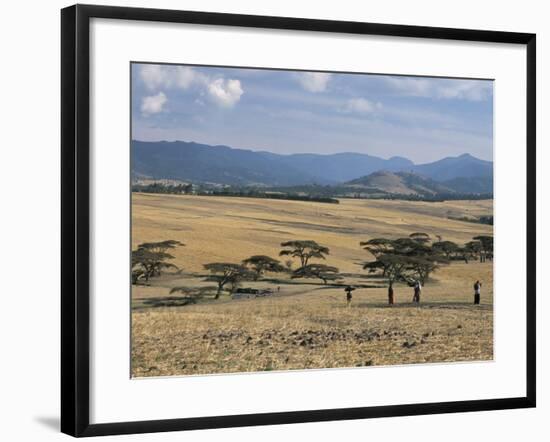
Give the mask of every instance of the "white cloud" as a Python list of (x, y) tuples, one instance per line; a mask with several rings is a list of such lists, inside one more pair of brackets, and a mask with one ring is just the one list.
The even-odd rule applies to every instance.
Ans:
[(386, 80), (387, 84), (395, 91), (408, 96), (433, 98), (440, 99), (456, 99), (472, 101), (482, 101), (492, 97), (492, 85), (491, 81), (471, 80), (432, 79), (422, 78), (388, 77)]
[(183, 66), (179, 66), (174, 69), (174, 80), (176, 86), (182, 89), (187, 89), (195, 83), (204, 83), (206, 80), (206, 76), (190, 67)]
[(149, 64), (141, 66), (140, 72), (140, 76), (146, 87), (150, 90), (167, 89), (174, 88), (187, 89), (195, 83), (203, 83), (207, 80), (203, 74), (190, 67), (184, 66), (168, 66)]
[(327, 73), (303, 72), (305, 73), (299, 73), (296, 77), (298, 81), (304, 89), (310, 92), (324, 92), (327, 88), (328, 83), (331, 77), (331, 74)]
[[(230, 108), (236, 104), (244, 92), (240, 81), (235, 79), (228, 79), (211, 77), (191, 67), (185, 66), (172, 66), (147, 64), (142, 66), (140, 70), (140, 76), (147, 89), (153, 91), (157, 91), (161, 89), (186, 90), (193, 88), (198, 92), (199, 96), (208, 95), (213, 103), (222, 107)], [(142, 111), (145, 114), (159, 113), (162, 109), (162, 105), (166, 102), (166, 96), (161, 92), (155, 96), (143, 98)], [(205, 104), (199, 97), (195, 101), (199, 104)], [(164, 97), (164, 101), (160, 98), (160, 94)]]
[(456, 80), (445, 86), (442, 85), (438, 90), (439, 98), (454, 99), (462, 99), (472, 101), (482, 101), (492, 96), (492, 83), (487, 81)]
[(382, 108), (382, 104), (379, 102), (373, 102), (364, 98), (352, 98), (347, 101), (344, 107), (343, 111), (351, 113), (360, 113), (364, 114), (367, 113), (371, 113)]
[(212, 101), (223, 107), (231, 107), (240, 100), (241, 95), (244, 93), (239, 80), (218, 78), (210, 82), (207, 87), (208, 94)]
[(164, 67), (160, 65), (146, 64), (141, 67), (140, 72), (140, 76), (142, 80), (148, 89), (154, 90), (160, 87), (164, 87), (165, 88), (170, 86), (171, 82), (170, 76), (168, 70)]
[(149, 115), (159, 113), (163, 110), (163, 106), (167, 101), (167, 97), (163, 92), (159, 92), (157, 95), (147, 96), (142, 99), (141, 112), (145, 115)]

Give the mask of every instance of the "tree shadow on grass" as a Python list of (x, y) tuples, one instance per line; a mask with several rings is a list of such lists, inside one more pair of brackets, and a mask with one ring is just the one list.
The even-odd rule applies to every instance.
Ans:
[(193, 304), (196, 304), (196, 300), (189, 297), (183, 296), (167, 296), (163, 297), (155, 297), (136, 300), (140, 304), (133, 306), (134, 310), (149, 308), (174, 307), (180, 307)]
[(453, 302), (449, 303), (441, 302), (422, 302), (419, 304), (408, 302), (398, 303), (391, 305), (382, 302), (376, 303), (361, 302), (355, 304), (355, 308), (380, 308), (395, 309), (404, 308), (433, 309), (469, 310), (493, 311), (493, 304), (484, 304), (476, 305), (472, 303), (464, 302)]
[[(327, 289), (344, 289), (349, 286), (351, 285), (349, 284), (329, 284), (319, 287), (320, 290)], [(383, 286), (367, 284), (351, 284), (352, 287), (356, 289), (366, 289), (370, 288), (373, 289), (377, 289), (384, 288)]]

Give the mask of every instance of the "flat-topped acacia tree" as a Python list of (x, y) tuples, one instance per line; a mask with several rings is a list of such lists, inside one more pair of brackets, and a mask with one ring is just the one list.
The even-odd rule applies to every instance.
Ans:
[(360, 242), (360, 244), (364, 249), (369, 251), (375, 258), (391, 250), (393, 250), (394, 244), (391, 239), (383, 238), (374, 238), (370, 240)]
[(455, 254), (460, 253), (461, 249), (459, 245), (451, 241), (446, 240), (444, 241), (438, 241), (432, 245), (432, 249), (444, 255), (449, 259)]
[(419, 243), (423, 244), (427, 244), (431, 242), (431, 238), (430, 237), (427, 233), (421, 232), (414, 232), (409, 235), (409, 238)]
[(132, 265), (132, 283), (135, 284), (141, 279), (145, 279), (147, 283), (151, 277), (160, 276), (163, 269), (169, 268), (178, 269), (178, 267), (169, 261), (175, 257), (166, 251), (181, 246), (185, 245), (178, 240), (165, 240), (167, 241), (143, 243), (138, 245), (137, 249), (132, 251), (131, 257)]
[(493, 251), (493, 236), (485, 235), (480, 235), (473, 238), (473, 240), (480, 242), (480, 251), (479, 255), (480, 259), (480, 262), (485, 262), (488, 257), (492, 261)]
[(397, 282), (409, 282), (412, 278), (412, 273), (409, 264), (409, 259), (405, 256), (386, 254), (379, 255), (375, 261), (364, 263), (363, 269), (367, 270), (372, 273), (382, 270), (383, 274), (388, 283), (388, 305), (394, 305), (394, 296), (393, 285)]
[(393, 284), (397, 282), (405, 282), (410, 285), (417, 281), (424, 285), (430, 274), (436, 270), (443, 264), (448, 263), (448, 259), (441, 252), (441, 246), (431, 246), (429, 235), (418, 232), (404, 238), (392, 239), (377, 238), (372, 240), (359, 243), (375, 257), (375, 261), (364, 263), (363, 268), (371, 273), (378, 272), (388, 281), (388, 303), (393, 305)]
[(204, 279), (207, 281), (211, 281), (217, 283), (217, 291), (215, 295), (215, 299), (218, 299), (222, 291), (228, 283), (231, 287), (231, 292), (238, 286), (241, 281), (254, 279), (255, 273), (244, 266), (240, 264), (230, 263), (216, 262), (214, 263), (205, 264), (203, 267), (211, 273), (211, 274)]
[(173, 249), (179, 246), (184, 246), (185, 244), (179, 241), (175, 240), (164, 240), (166, 241), (142, 243), (137, 247), (139, 248), (146, 249), (155, 252), (165, 252), (169, 249)]
[(300, 261), (300, 267), (305, 267), (311, 258), (326, 259), (324, 255), (328, 255), (330, 251), (328, 247), (323, 246), (312, 240), (293, 240), (281, 243), (281, 247), (285, 248), (278, 254), (281, 256), (290, 256), (294, 258), (298, 258)]
[(339, 274), (339, 269), (335, 267), (322, 264), (308, 264), (294, 271), (291, 277), (292, 279), (301, 278), (312, 278), (321, 279), (325, 285), (329, 281), (336, 281), (342, 278)]
[(468, 263), (469, 258), (470, 259), (477, 259), (477, 258), (480, 254), (481, 247), (481, 243), (479, 241), (475, 240), (476, 241), (470, 241), (466, 243), (462, 249), (465, 262)]
[(270, 257), (265, 255), (254, 255), (242, 261), (242, 264), (246, 267), (251, 269), (255, 274), (254, 280), (256, 280), (262, 276), (266, 272), (274, 272), (278, 273), (287, 271), (286, 267), (281, 264), (279, 260)]

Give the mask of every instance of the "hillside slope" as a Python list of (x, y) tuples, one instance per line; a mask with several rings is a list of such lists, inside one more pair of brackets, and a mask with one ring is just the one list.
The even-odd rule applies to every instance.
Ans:
[(359, 190), (372, 191), (378, 191), (389, 194), (410, 195), (418, 195), (429, 196), (444, 193), (454, 192), (453, 190), (429, 178), (421, 176), (417, 174), (406, 172), (399, 172), (379, 171), (349, 182), (345, 185)]

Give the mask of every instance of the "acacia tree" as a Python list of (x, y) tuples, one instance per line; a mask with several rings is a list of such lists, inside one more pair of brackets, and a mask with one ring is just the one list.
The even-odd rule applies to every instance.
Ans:
[(408, 267), (413, 279), (419, 281), (423, 286), (425, 283), (431, 273), (440, 268), (441, 265), (449, 263), (442, 255), (431, 254), (433, 255), (415, 256), (411, 256), (407, 257), (408, 263)]
[(329, 281), (335, 281), (341, 279), (341, 277), (339, 274), (339, 269), (335, 267), (322, 264), (308, 264), (294, 271), (291, 277), (292, 279), (301, 278), (314, 278), (323, 280), (324, 285)]
[(392, 249), (390, 249), (388, 253), (396, 254), (406, 256), (414, 256), (430, 254), (433, 250), (430, 245), (424, 243), (407, 237), (405, 238), (399, 238), (392, 241)]
[(366, 242), (364, 241), (360, 242), (360, 244), (364, 249), (369, 251), (375, 258), (389, 252), (389, 251), (393, 250), (394, 246), (394, 242), (390, 239), (382, 238), (374, 238)]
[(394, 305), (394, 297), (393, 284), (396, 282), (408, 282), (410, 279), (409, 263), (407, 257), (395, 254), (384, 254), (377, 257), (375, 261), (368, 262), (363, 265), (363, 269), (368, 270), (370, 274), (383, 269), (383, 276), (387, 279), (388, 285), (388, 305)]
[(448, 260), (454, 255), (460, 251), (460, 247), (455, 243), (451, 241), (445, 240), (447, 241), (438, 241), (432, 245), (432, 250), (444, 255)]
[(418, 233), (413, 233), (408, 238), (396, 239), (396, 254), (407, 257), (408, 265), (408, 269), (413, 281), (418, 281), (424, 286), (430, 274), (439, 268), (442, 264), (446, 264), (450, 261), (437, 249), (429, 245), (430, 240), (428, 234)]
[(281, 243), (281, 247), (285, 248), (278, 254), (281, 256), (290, 256), (294, 258), (298, 258), (300, 261), (300, 267), (304, 267), (308, 265), (309, 260), (313, 258), (325, 259), (325, 255), (329, 255), (329, 248), (323, 246), (312, 240), (294, 240)]
[(465, 262), (468, 263), (469, 259), (473, 259), (477, 258), (480, 254), (481, 248), (481, 244), (480, 242), (476, 240), (477, 241), (470, 241), (466, 243), (462, 249)]
[[(394, 241), (390, 239), (382, 238), (374, 238), (365, 242), (360, 242), (360, 244), (364, 249), (368, 251), (376, 258), (378, 258), (384, 254), (391, 253), (394, 249)], [(385, 266), (381, 264), (382, 273), (385, 277)]]
[(492, 261), (493, 251), (493, 236), (484, 235), (480, 235), (473, 238), (473, 240), (479, 241), (480, 245), (480, 251), (479, 255), (480, 259), (480, 262), (485, 262), (488, 257)]
[(182, 242), (175, 240), (164, 240), (166, 241), (156, 242), (142, 243), (137, 247), (140, 248), (150, 250), (154, 252), (165, 252), (169, 249), (173, 249), (178, 246), (185, 246)]
[(218, 299), (224, 287), (228, 284), (231, 286), (231, 293), (235, 290), (241, 281), (246, 280), (254, 279), (254, 273), (241, 264), (216, 262), (214, 263), (205, 264), (203, 267), (211, 273), (205, 280), (208, 281), (212, 281), (217, 283), (217, 291), (214, 299)]
[(246, 267), (251, 269), (255, 274), (254, 280), (256, 280), (262, 276), (266, 272), (285, 272), (286, 268), (280, 263), (280, 261), (265, 255), (255, 255), (242, 261), (242, 264)]
[[(363, 267), (371, 273), (381, 271), (382, 275), (388, 282), (388, 303), (393, 304), (393, 283), (398, 282), (405, 282), (409, 284), (419, 281), (424, 285), (430, 274), (442, 264), (448, 262), (445, 256), (441, 254), (437, 248), (429, 245), (429, 235), (417, 232), (405, 238), (399, 238), (394, 240), (379, 238), (369, 245), (369, 241), (360, 243), (376, 257), (375, 261), (365, 263)], [(375, 254), (369, 249), (375, 247)], [(382, 254), (379, 249), (383, 248)]]
[(144, 279), (147, 283), (151, 277), (160, 276), (163, 269), (169, 268), (178, 269), (178, 267), (167, 261), (174, 259), (173, 255), (167, 253), (167, 249), (172, 249), (178, 246), (185, 245), (178, 241), (170, 240), (154, 243), (145, 243), (138, 245), (137, 249), (132, 251), (131, 257), (132, 267), (132, 283), (137, 284), (140, 279)]
[[(173, 249), (179, 246), (185, 246), (182, 242), (175, 240), (166, 240), (159, 242), (153, 242), (143, 243), (138, 246), (138, 249), (141, 249), (149, 251), (152, 253), (156, 253), (160, 255), (167, 253), (168, 249)], [(160, 272), (161, 268), (155, 269), (155, 274), (150, 276), (160, 276)]]
[(409, 235), (409, 238), (421, 244), (427, 244), (431, 242), (431, 238), (430, 237), (427, 233), (419, 232), (414, 232)]

